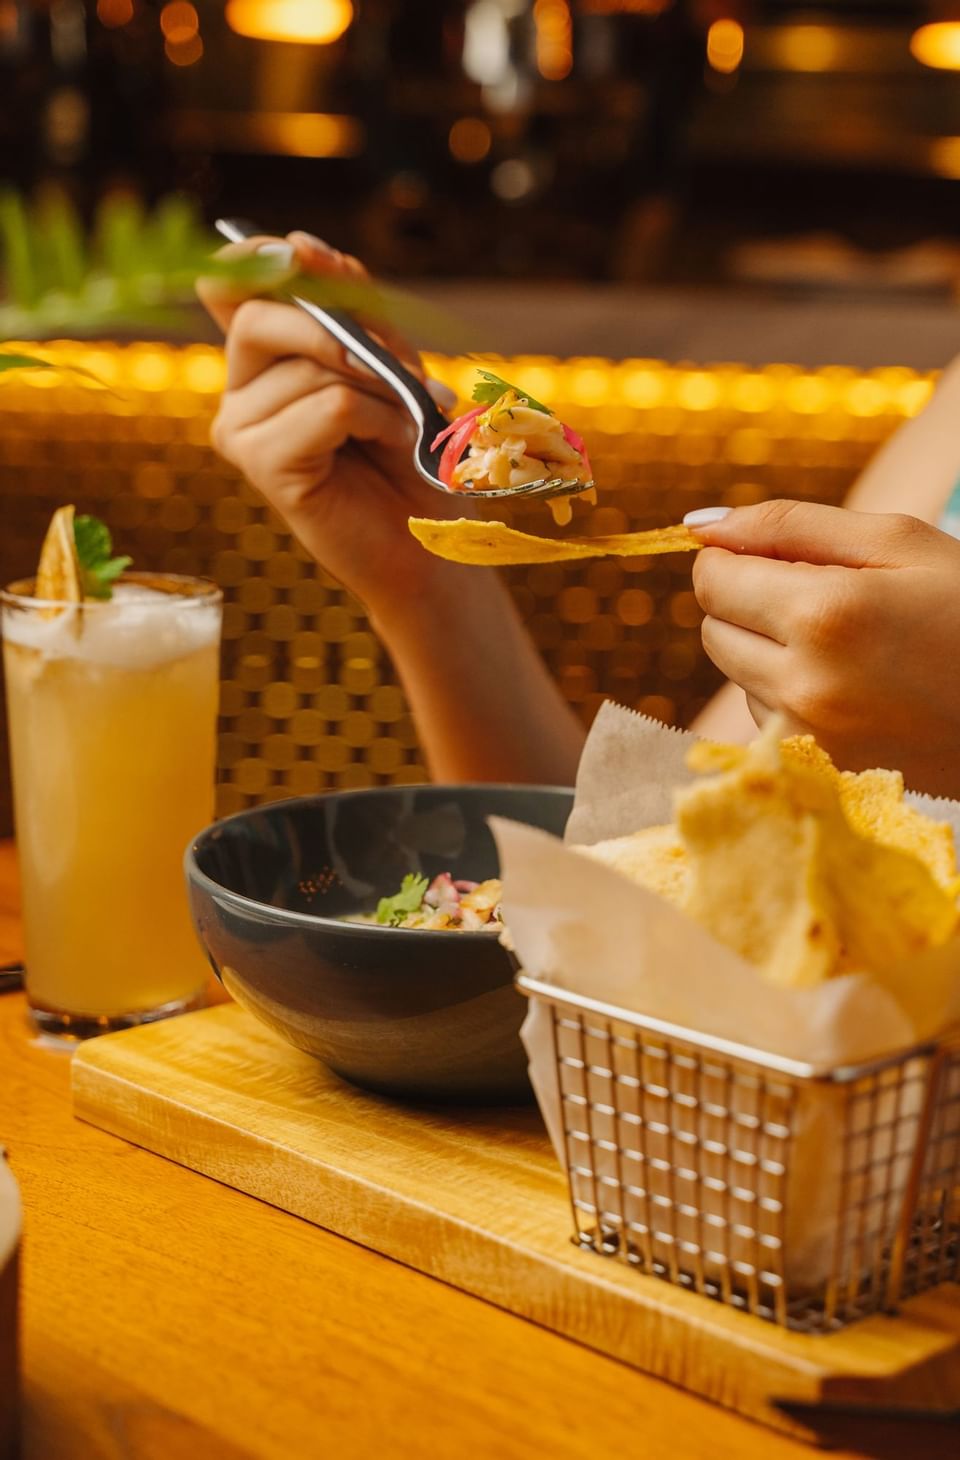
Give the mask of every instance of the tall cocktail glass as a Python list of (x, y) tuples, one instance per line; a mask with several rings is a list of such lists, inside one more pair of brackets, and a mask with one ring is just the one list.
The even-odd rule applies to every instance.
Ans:
[(54, 603), (32, 598), (33, 582), (15, 583), (0, 596), (17, 840), (23, 891), (28, 999), (36, 1026), (47, 1032), (77, 1038), (179, 1012), (196, 1001), (208, 974), (192, 932), (181, 867), (185, 846), (213, 816), (221, 594), (212, 583), (174, 576), (127, 573), (108, 602)]

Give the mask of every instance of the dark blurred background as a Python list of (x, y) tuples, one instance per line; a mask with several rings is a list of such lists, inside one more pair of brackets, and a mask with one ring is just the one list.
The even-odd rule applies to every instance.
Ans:
[(305, 226), (397, 276), (646, 282), (919, 291), (947, 290), (957, 275), (960, 177), (960, 70), (960, 5), (889, 0), (836, 0), (804, 5), (782, 0), (309, 0), (0, 0), (1, 153), (5, 178), (25, 188), (56, 178), (86, 207), (108, 186), (129, 185), (149, 200), (174, 188), (196, 195), (208, 217), (223, 211), (254, 215), (276, 230)]
[[(602, 496), (582, 529), (608, 533), (676, 521), (691, 507), (786, 496), (838, 503), (877, 446), (930, 398), (935, 371), (960, 350), (960, 6), (848, 0), (802, 7), (780, 0), (182, 0), (0, 0), (0, 165), (7, 181), (35, 198), (56, 183), (89, 219), (99, 198), (121, 189), (150, 204), (176, 190), (194, 199), (208, 223), (221, 213), (249, 215), (271, 230), (311, 229), (442, 304), (463, 323), (456, 345), (436, 345), (428, 367), (467, 400), (476, 377), (472, 351), (495, 352), (493, 368), (533, 390), (587, 437)], [(0, 580), (29, 573), (51, 512), (67, 500), (106, 519), (138, 566), (212, 575), (225, 590), (219, 810), (324, 787), (422, 780), (427, 773), (401, 687), (358, 602), (313, 565), (249, 485), (208, 444), (225, 368), (216, 333), (199, 309), (175, 335), (46, 347), (115, 387), (97, 392), (67, 373), (7, 374), (0, 407)], [(516, 568), (507, 575), (519, 607), (560, 686), (587, 723), (607, 695), (671, 723), (689, 724), (719, 681), (702, 652), (687, 557)], [(0, 770), (0, 835), (10, 823), (9, 789)], [(543, 513), (529, 507), (516, 525), (542, 531)]]

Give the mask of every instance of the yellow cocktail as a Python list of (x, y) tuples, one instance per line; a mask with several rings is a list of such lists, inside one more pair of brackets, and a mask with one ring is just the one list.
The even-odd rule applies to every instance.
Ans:
[(197, 580), (127, 573), (109, 601), (48, 605), (28, 596), (32, 584), (19, 584), (0, 595), (18, 849), (22, 875), (28, 998), (39, 1028), (77, 1037), (171, 1013), (192, 1003), (206, 979), (206, 969), (191, 927), (181, 868), (183, 852), (191, 837), (212, 819), (221, 602), (218, 589)]

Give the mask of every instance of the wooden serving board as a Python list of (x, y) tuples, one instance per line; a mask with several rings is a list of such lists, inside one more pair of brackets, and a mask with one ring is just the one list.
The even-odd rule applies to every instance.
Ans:
[(18, 1286), (21, 1219), (20, 1202), (17, 1187), (0, 1147), (0, 1460), (14, 1460), (18, 1453)]
[(960, 1409), (960, 1287), (946, 1286), (905, 1304), (899, 1317), (873, 1317), (829, 1337), (796, 1335), (573, 1246), (565, 1183), (535, 1109), (483, 1111), (404, 1107), (352, 1089), (312, 1058), (285, 1045), (237, 1006), (225, 1005), (89, 1041), (73, 1057), (74, 1112), (97, 1126), (632, 1365), (787, 1432), (816, 1439), (817, 1426), (796, 1417), (807, 1404), (949, 1414)]

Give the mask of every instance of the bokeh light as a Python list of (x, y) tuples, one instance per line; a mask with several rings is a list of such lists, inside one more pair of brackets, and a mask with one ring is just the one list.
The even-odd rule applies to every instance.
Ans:
[(535, 0), (533, 12), (536, 42), (536, 61), (539, 72), (546, 80), (557, 81), (564, 79), (571, 73), (573, 62), (573, 33), (571, 12), (568, 0)]
[(195, 6), (186, 0), (170, 0), (161, 9), (159, 18), (161, 30), (169, 43), (173, 45), (182, 45), (193, 39), (199, 32), (199, 17)]
[(96, 11), (97, 18), (106, 29), (117, 29), (123, 27), (133, 19), (134, 13), (133, 0), (98, 0)]
[(193, 65), (202, 58), (204, 51), (204, 44), (198, 32), (182, 41), (165, 40), (164, 48), (166, 57), (174, 65), (180, 67), (187, 67)]
[(462, 117), (453, 123), (449, 131), (448, 142), (450, 153), (458, 161), (465, 164), (475, 164), (484, 160), (490, 153), (492, 142), (491, 130), (487, 122), (478, 117)]
[(813, 24), (797, 24), (782, 27), (771, 39), (771, 49), (780, 65), (786, 70), (815, 73), (830, 71), (837, 63), (841, 53), (841, 37), (838, 31), (828, 26)]
[(915, 59), (925, 66), (936, 69), (960, 70), (960, 20), (933, 23), (920, 27), (911, 37), (910, 50)]
[(350, 26), (354, 14), (351, 0), (228, 0), (225, 13), (228, 24), (236, 33), (255, 39), (313, 44), (330, 44), (339, 39)]
[(536, 183), (535, 174), (529, 162), (519, 158), (511, 158), (499, 163), (491, 175), (491, 186), (495, 194), (503, 200), (509, 202), (520, 202), (533, 191)]
[(738, 69), (743, 58), (744, 50), (744, 29), (737, 21), (727, 18), (715, 20), (710, 26), (707, 34), (706, 49), (708, 64), (717, 72), (723, 74), (732, 74)]

